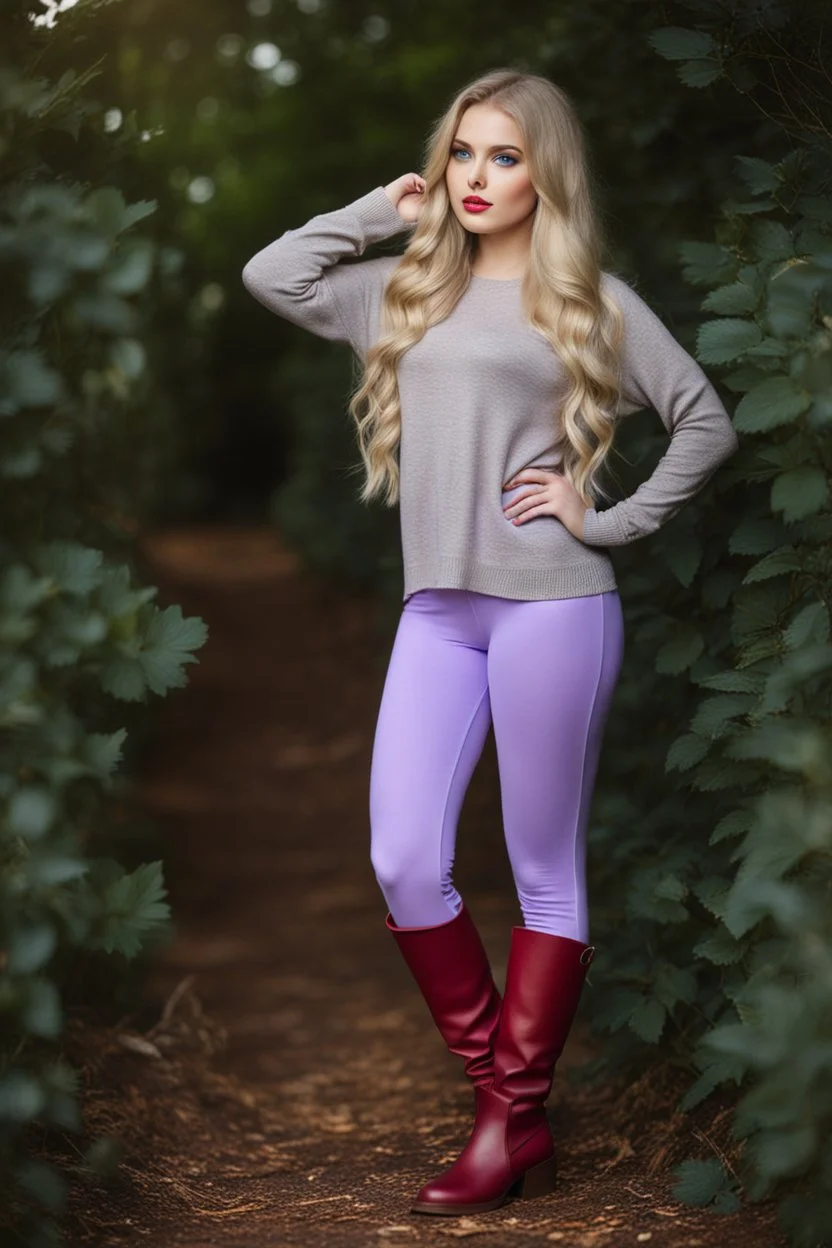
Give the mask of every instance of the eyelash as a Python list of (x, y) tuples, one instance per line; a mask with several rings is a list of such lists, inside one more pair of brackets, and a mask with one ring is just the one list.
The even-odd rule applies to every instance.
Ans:
[[(510, 160), (513, 164), (506, 166), (500, 166), (505, 168), (509, 168), (518, 163), (518, 159), (506, 153), (498, 153), (499, 156), (503, 156)], [(452, 155), (455, 156), (468, 151), (468, 149), (461, 148), (452, 149)]]

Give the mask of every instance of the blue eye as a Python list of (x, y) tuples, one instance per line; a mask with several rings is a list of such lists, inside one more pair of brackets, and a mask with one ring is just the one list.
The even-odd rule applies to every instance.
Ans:
[[(504, 165), (501, 167), (511, 167), (518, 163), (516, 158), (512, 157), (507, 153), (499, 153), (497, 159), (510, 161), (509, 165)], [(457, 148), (452, 150), (452, 155), (457, 156), (467, 152), (468, 149)]]

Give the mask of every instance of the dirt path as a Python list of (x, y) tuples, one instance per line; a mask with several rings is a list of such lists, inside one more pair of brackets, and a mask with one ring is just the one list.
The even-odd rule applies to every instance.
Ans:
[[(480, 1245), (559, 1243), (568, 1248), (623, 1245), (782, 1248), (772, 1207), (756, 1205), (728, 1218), (682, 1206), (670, 1196), (669, 1168), (691, 1152), (703, 1157), (729, 1140), (727, 1110), (715, 1123), (713, 1107), (697, 1123), (673, 1113), (688, 1078), (668, 1070), (650, 1071), (636, 1083), (600, 1089), (571, 1084), (566, 1073), (587, 1050), (582, 1029), (574, 1029), (548, 1106), (561, 1141), (561, 1187), (551, 1196), (463, 1219), (411, 1215), (408, 1203), (418, 1187), (452, 1160), (467, 1137), (472, 1100), (458, 1060), (446, 1052), (384, 923), (384, 903), (368, 862), (367, 783), (374, 722), (395, 620), (369, 601), (329, 592), (303, 578), (268, 530), (201, 529), (162, 533), (147, 543), (147, 579), (160, 586), (159, 603), (177, 602), (209, 623), (210, 639), (189, 671), (189, 687), (168, 700), (140, 798), (166, 831), (166, 872), (178, 935), (152, 972), (143, 1012), (104, 1032), (74, 1025), (75, 1060), (85, 1054), (86, 1113), (92, 1128), (121, 1135), (127, 1151), (110, 1187), (72, 1192), (70, 1245), (145, 1242), (164, 1248), (328, 1248), (447, 1243), (470, 1236)], [(492, 738), (468, 794), (460, 827), (456, 880), (478, 922), (502, 983), (511, 924), (520, 921), (501, 834)]]

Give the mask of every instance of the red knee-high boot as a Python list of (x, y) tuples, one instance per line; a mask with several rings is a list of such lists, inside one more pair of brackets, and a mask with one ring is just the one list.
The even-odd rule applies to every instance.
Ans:
[(501, 997), (494, 981), (486, 951), (467, 907), (463, 904), (459, 913), (446, 923), (427, 927), (398, 927), (389, 912), (384, 923), (392, 934), (424, 998), (437, 1028), (450, 1051), (463, 1057), (465, 1072), (475, 1086), (489, 1085), (493, 1077), (493, 1041), (499, 1020)]
[(417, 1195), (411, 1211), (432, 1214), (465, 1214), (495, 1209), (512, 1196), (527, 1198), (552, 1192), (556, 1179), (555, 1143), (545, 1113), (545, 1102), (551, 1090), (555, 1067), (576, 1014), (585, 977), (596, 948), (576, 940), (520, 927), (513, 927), (503, 1002), (494, 1050), (494, 1078), (492, 1084), (476, 1086), (476, 1120), (468, 1143), (450, 1168), (423, 1186)]

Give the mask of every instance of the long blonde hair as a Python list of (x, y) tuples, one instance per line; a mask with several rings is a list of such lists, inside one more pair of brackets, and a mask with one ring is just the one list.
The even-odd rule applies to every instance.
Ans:
[(531, 236), (530, 260), (522, 287), (523, 306), (530, 325), (543, 334), (559, 357), (570, 383), (563, 404), (553, 414), (553, 433), (563, 472), (587, 505), (594, 505), (594, 494), (610, 497), (598, 481), (600, 469), (610, 449), (620, 393), (620, 350), (624, 318), (616, 302), (601, 287), (602, 230), (593, 207), (584, 138), (574, 107), (563, 91), (543, 76), (499, 68), (479, 77), (462, 89), (433, 127), (426, 146), (423, 202), (405, 251), (389, 279), (381, 306), (381, 334), (367, 353), (361, 382), (347, 408), (355, 423), (366, 474), (359, 498), (366, 502), (382, 493), (388, 507), (398, 502), (401, 413), (396, 368), (398, 360), (436, 323), (446, 318), (468, 286), (477, 238), (463, 228), (450, 207), (444, 174), (463, 110), (486, 100), (514, 119), (523, 137), (531, 181), (538, 196)]

